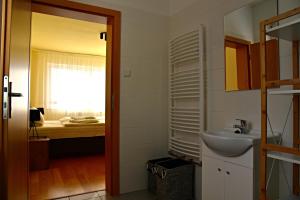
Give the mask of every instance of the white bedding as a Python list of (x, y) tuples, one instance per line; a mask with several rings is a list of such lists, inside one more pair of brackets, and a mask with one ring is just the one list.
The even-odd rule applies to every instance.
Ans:
[(37, 127), (37, 131), (40, 137), (41, 136), (46, 136), (50, 138), (51, 139), (74, 138), (81, 137), (87, 137), (104, 136), (105, 134), (105, 124), (104, 122), (94, 123), (81, 124), (66, 122), (62, 123), (61, 121), (57, 120), (58, 121), (54, 120), (50, 121), (45, 121), (43, 125), (39, 127)]

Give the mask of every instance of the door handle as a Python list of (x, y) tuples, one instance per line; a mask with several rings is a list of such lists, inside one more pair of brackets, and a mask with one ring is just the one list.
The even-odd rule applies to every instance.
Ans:
[(10, 93), (9, 96), (12, 97), (23, 97), (22, 93)]
[(21, 97), (23, 96), (22, 93), (13, 93), (12, 90), (12, 82), (9, 82), (9, 77), (6, 75), (5, 74), (3, 81), (3, 106), (2, 104), (3, 110), (3, 119), (6, 119), (11, 118), (11, 110), (12, 105), (11, 103), (12, 97)]
[(2, 104), (3, 112), (3, 119), (7, 119), (8, 117), (8, 85), (9, 87), (8, 77), (9, 76), (5, 75), (3, 81), (3, 106)]
[(8, 108), (8, 117), (11, 118), (12, 108), (12, 97), (23, 97), (23, 94), (21, 93), (16, 93), (12, 92), (12, 82), (9, 82), (8, 91), (8, 105), (9, 103)]

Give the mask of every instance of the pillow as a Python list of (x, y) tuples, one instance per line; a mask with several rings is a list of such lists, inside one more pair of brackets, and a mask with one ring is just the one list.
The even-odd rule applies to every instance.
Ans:
[(64, 117), (58, 120), (62, 123), (67, 122), (71, 120), (71, 117)]

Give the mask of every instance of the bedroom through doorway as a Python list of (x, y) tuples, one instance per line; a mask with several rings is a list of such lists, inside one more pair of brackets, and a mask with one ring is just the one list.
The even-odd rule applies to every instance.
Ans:
[(53, 199), (96, 191), (105, 190), (105, 119), (106, 79), (106, 38), (107, 26), (106, 18), (98, 16), (92, 20), (81, 20), (35, 12), (32, 12), (30, 71), (30, 130), (29, 134), (30, 180), (30, 200)]

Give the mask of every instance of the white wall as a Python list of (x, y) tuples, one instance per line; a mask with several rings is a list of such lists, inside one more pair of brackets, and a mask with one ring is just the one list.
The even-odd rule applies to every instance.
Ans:
[[(120, 10), (122, 14), (121, 47), (121, 92), (120, 133), (120, 187), (121, 193), (123, 193), (146, 188), (146, 176), (145, 163), (149, 159), (163, 156), (167, 154), (167, 65), (168, 17), (161, 14), (164, 9), (159, 6), (165, 6), (156, 1), (144, 1), (136, 0), (126, 1), (75, 0), (79, 2)], [(131, 70), (131, 77), (124, 77), (124, 70)], [(157, 13), (154, 12), (154, 5), (157, 9)], [(148, 9), (152, 11), (143, 11)]]
[(294, 8), (300, 6), (300, 0), (278, 0), (279, 8), (279, 13), (282, 13)]
[[(168, 16), (169, 14), (169, 0), (94, 0), (95, 4), (100, 5), (106, 5), (107, 8), (127, 8), (132, 8), (144, 11)], [(92, 1), (77, 0), (73, 0), (84, 3), (90, 2)]]
[(173, 15), (180, 11), (189, 6), (198, 0), (169, 0), (169, 2), (170, 10), (169, 8), (170, 15)]
[(242, 39), (252, 42), (253, 42), (254, 38), (253, 23), (252, 6), (245, 6), (226, 15), (225, 14), (224, 21), (224, 31), (225, 35), (229, 36), (233, 36)]
[[(170, 38), (199, 27), (202, 23), (206, 28), (207, 70), (208, 84), (208, 130), (218, 130), (227, 127), (232, 127), (234, 118), (240, 118), (245, 119), (250, 122), (253, 129), (261, 129), (260, 116), (260, 90), (243, 91), (235, 92), (224, 92), (224, 81), (224, 34), (223, 19), (224, 15), (247, 4), (252, 2), (252, 0), (199, 0), (188, 7), (171, 16), (170, 23)], [(272, 124), (274, 130), (278, 131), (282, 131), (286, 115), (291, 101), (290, 97), (278, 97), (269, 99), (269, 113)], [(290, 77), (291, 73), (291, 45), (281, 41), (280, 44), (281, 50), (280, 57), (282, 65), (281, 72), (281, 78)], [(280, 174), (280, 197), (288, 195), (288, 188), (285, 183), (282, 171)], [(287, 135), (284, 139), (284, 145), (291, 145), (291, 141), (287, 138), (291, 136), (292, 127), (290, 117), (286, 129)], [(290, 184), (291, 165), (284, 165)], [(197, 185), (197, 199), (200, 199), (201, 186)], [(282, 5), (287, 3), (282, 0)], [(197, 179), (201, 179), (200, 174)], [(297, 0), (291, 0), (293, 3)]]
[(255, 42), (259, 42), (260, 38), (260, 21), (263, 19), (267, 19), (277, 14), (277, 2), (273, 0), (264, 0), (254, 5), (252, 9), (253, 11), (253, 22), (254, 40)]
[(224, 18), (224, 31), (225, 35), (229, 35), (234, 36), (250, 41), (254, 42), (259, 42), (260, 38), (260, 23), (263, 19), (267, 19), (277, 14), (277, 2), (273, 0), (264, 0), (250, 4), (226, 14)]

